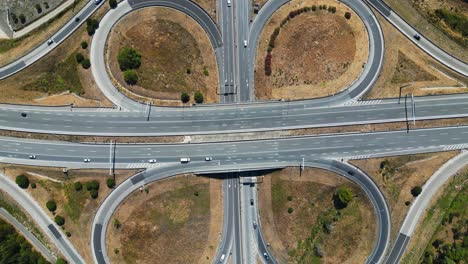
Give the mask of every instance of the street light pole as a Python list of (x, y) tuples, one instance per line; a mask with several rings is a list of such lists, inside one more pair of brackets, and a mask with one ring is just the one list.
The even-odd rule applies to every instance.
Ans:
[(411, 85), (413, 84), (408, 84), (406, 85), (400, 86), (399, 93), (399, 97), (398, 104), (400, 104), (401, 99), (402, 89)]
[(408, 120), (407, 105), (407, 95), (405, 95), (405, 111), (406, 121), (407, 129), (407, 133), (409, 133), (409, 125)]
[(110, 143), (109, 154), (109, 175), (112, 176), (112, 170), (113, 166), (112, 165), (113, 161), (112, 156), (113, 151), (112, 150), (112, 145), (113, 141), (111, 139)]
[(412, 108), (413, 124), (414, 126), (415, 124), (415, 105), (414, 96), (412, 92), (411, 96)]
[(151, 111), (152, 102), (148, 102), (148, 106), (147, 117), (147, 121), (151, 120), (150, 119), (150, 115)]

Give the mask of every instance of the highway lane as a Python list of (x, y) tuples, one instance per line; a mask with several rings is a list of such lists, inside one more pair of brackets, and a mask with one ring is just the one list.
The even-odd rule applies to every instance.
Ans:
[(426, 211), (432, 199), (443, 185), (460, 170), (468, 164), (468, 152), (462, 152), (462, 153), (453, 158), (440, 167), (429, 179), (422, 187), (422, 192), (413, 202), (402, 224), (397, 238), (390, 252), (386, 261), (387, 264), (397, 264), (404, 252), (415, 230), (418, 223)]
[[(153, 112), (149, 122), (143, 113), (64, 111), (26, 111), (18, 109), (0, 108), (0, 129), (30, 132), (63, 134), (76, 135), (127, 136), (139, 136), (211, 134), (281, 130), (300, 128), (326, 127), (346, 125), (369, 124), (402, 121), (406, 121), (404, 98), (399, 105), (398, 100), (392, 99), (373, 104), (356, 104), (337, 107), (323, 108), (306, 107), (293, 104), (284, 104), (280, 107), (276, 107), (264, 105), (254, 105), (225, 107), (213, 112), (208, 108), (198, 108), (194, 111), (180, 112), (174, 113), (170, 111)], [(415, 98), (415, 121), (441, 118), (464, 117), (468, 116), (468, 98), (462, 97), (433, 96), (424, 98)], [(413, 121), (411, 101), (408, 99), (407, 105), (409, 121)], [(27, 113), (27, 117), (20, 116), (23, 112)]]
[[(179, 174), (190, 172), (200, 174), (227, 172), (237, 172), (278, 168), (297, 165), (290, 162), (263, 162), (261, 163), (249, 163), (245, 164), (216, 166), (216, 164), (197, 163), (185, 164), (188, 166), (171, 165), (155, 169), (148, 170), (132, 177), (120, 184), (104, 201), (98, 209), (93, 221), (91, 246), (96, 263), (109, 263), (105, 246), (106, 228), (109, 223), (112, 214), (121, 202), (132, 192), (136, 190), (145, 184)], [(349, 178), (362, 187), (370, 199), (375, 208), (378, 223), (377, 238), (373, 252), (369, 258), (368, 263), (378, 262), (383, 256), (388, 243), (390, 215), (383, 196), (380, 191), (370, 178), (360, 172), (347, 164), (333, 161), (318, 161), (308, 163), (305, 165), (342, 172), (346, 170), (345, 177)], [(233, 263), (239, 263), (234, 254), (233, 256)], [(349, 169), (355, 171), (354, 176), (348, 173)]]
[[(98, 5), (95, 4), (94, 1), (90, 1), (69, 21), (63, 26), (46, 41), (38, 46), (34, 49), (28, 53), (7, 65), (0, 68), (0, 80), (4, 79), (28, 67), (46, 55), (50, 52), (61, 43), (69, 36), (80, 26), (84, 23), (86, 19), (92, 15), (105, 0)], [(50, 46), (47, 43), (51, 38), (53, 42)], [(78, 22), (75, 21), (76, 18), (80, 18)]]
[(53, 222), (41, 208), (34, 199), (29, 196), (26, 191), (18, 187), (16, 183), (3, 174), (0, 174), (0, 189), (9, 194), (18, 204), (22, 206), (29, 215), (42, 230), (45, 235), (51, 240), (70, 263), (79, 264), (84, 264), (85, 262), (78, 252), (73, 246), (68, 239), (62, 232), (60, 228)]
[[(436, 45), (428, 39), (422, 35), (389, 7), (383, 0), (367, 0), (379, 13), (393, 25), (404, 35), (417, 46), (435, 59), (449, 68), (465, 76), (468, 76), (468, 64), (462, 61), (441, 49)], [(413, 36), (416, 34), (420, 35), (420, 40), (416, 40)]]
[[(220, 243), (215, 258), (214, 257), (215, 262), (224, 263), (228, 263), (229, 259), (231, 256), (234, 238), (233, 233), (233, 224), (234, 216), (233, 214), (235, 202), (233, 197), (234, 193), (232, 190), (232, 186), (234, 185), (234, 177), (230, 177), (230, 174), (226, 174), (226, 177), (223, 181), (223, 211), (224, 209), (223, 218), (223, 229)], [(224, 254), (224, 259), (222, 260), (223, 256)]]
[(235, 51), (234, 30), (234, 10), (235, 1), (231, 2), (230, 6), (228, 5), (226, 0), (218, 2), (220, 6), (221, 12), (221, 27), (223, 42), (223, 63), (224, 81), (221, 76), (218, 81), (222, 84), (222, 88), (220, 96), (220, 103), (231, 103), (235, 101), (236, 85), (235, 72), (234, 49)]
[[(449, 127), (411, 130), (408, 134), (405, 130), (401, 131), (338, 134), (314, 136), (291, 137), (274, 139), (188, 144), (129, 144), (117, 145), (115, 152), (115, 167), (120, 168), (141, 168), (150, 167), (148, 159), (157, 159), (159, 163), (166, 163), (179, 162), (180, 157), (190, 157), (193, 162), (229, 164), (235, 164), (241, 162), (255, 162), (283, 160), (300, 162), (303, 157), (306, 161), (325, 158), (346, 159), (365, 158), (451, 150), (468, 148), (468, 126), (459, 127)], [(85, 144), (64, 142), (44, 141), (16, 138), (0, 137), (0, 143), (3, 147), (0, 151), (0, 162), (25, 164), (43, 166), (61, 166), (77, 168), (104, 168), (109, 166), (109, 145), (103, 144)], [(203, 161), (207, 155), (213, 157), (214, 161), (210, 162)], [(91, 162), (87, 163), (83, 162), (83, 158), (90, 158)], [(36, 159), (29, 159), (29, 155), (36, 155)]]
[(249, 89), (249, 81), (248, 79), (250, 71), (254, 70), (250, 67), (249, 61), (250, 59), (254, 60), (254, 58), (249, 57), (249, 26), (250, 8), (251, 2), (248, 0), (238, 0), (235, 5), (236, 11), (236, 45), (237, 79), (238, 79), (237, 96), (238, 101), (249, 101), (255, 99), (251, 97), (251, 89)]

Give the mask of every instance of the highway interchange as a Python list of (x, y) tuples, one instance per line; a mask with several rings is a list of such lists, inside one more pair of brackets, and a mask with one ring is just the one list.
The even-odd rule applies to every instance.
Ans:
[[(250, 2), (246, 0), (233, 1), (229, 7), (224, 0), (217, 3), (218, 25), (197, 5), (187, 0), (130, 0), (123, 2), (104, 16), (91, 44), (92, 73), (98, 86), (107, 98), (115, 104), (115, 109), (84, 109), (69, 107), (49, 107), (0, 105), (0, 128), (6, 130), (77, 135), (127, 136), (193, 135), (267, 131), (304, 128), (405, 121), (405, 106), (395, 98), (368, 102), (359, 100), (362, 95), (371, 89), (381, 70), (384, 51), (383, 35), (378, 21), (366, 2), (347, 0), (341, 1), (356, 12), (364, 22), (369, 35), (370, 48), (368, 61), (358, 79), (348, 88), (333, 96), (311, 100), (284, 102), (254, 102), (253, 71), (255, 54), (261, 30), (274, 12), (288, 1), (284, 0), (269, 0), (250, 24)], [(390, 213), (383, 196), (367, 175), (346, 163), (348, 159), (363, 158), (464, 149), (468, 147), (468, 126), (453, 127), (384, 132), (342, 134), (231, 142), (218, 142), (194, 144), (155, 144), (121, 145), (116, 146), (115, 168), (149, 168), (144, 172), (136, 175), (118, 186), (106, 199), (96, 214), (93, 225), (91, 245), (95, 263), (108, 263), (105, 244), (105, 229), (113, 212), (123, 199), (143, 184), (182, 173), (229, 173), (223, 183), (225, 216), (222, 237), (216, 260), (224, 254), (232, 257), (233, 263), (251, 263), (252, 256), (259, 255), (263, 262), (276, 263), (261, 234), (261, 219), (258, 219), (257, 206), (249, 207), (249, 199), (257, 197), (254, 191), (239, 182), (240, 173), (291, 166), (299, 166), (304, 158), (306, 166), (325, 168), (353, 180), (363, 188), (374, 206), (379, 226), (374, 249), (366, 262), (375, 263), (384, 262), (390, 241)], [(206, 32), (211, 41), (219, 67), (219, 87), (221, 104), (192, 107), (188, 109), (156, 107), (151, 108), (151, 119), (147, 121), (146, 103), (133, 101), (122, 94), (112, 84), (105, 69), (104, 53), (105, 41), (113, 26), (128, 13), (149, 6), (160, 6), (172, 8), (185, 13), (194, 19)], [(0, 161), (6, 163), (75, 168), (109, 168), (109, 146), (102, 144), (84, 144), (1, 137)], [(468, 96), (462, 95), (416, 97), (416, 116), (409, 116), (416, 121), (443, 118), (466, 117)], [(74, 18), (53, 36), (53, 45), (42, 44), (22, 58), (0, 69), (0, 80), (32, 65), (71, 35), (104, 1), (97, 6), (91, 1), (78, 13), (79, 23)], [(393, 12), (381, 0), (370, 0), (371, 4), (394, 26), (435, 59), (460, 74), (467, 76), (467, 65), (451, 56), (424, 38), (418, 42), (413, 39), (414, 29)], [(73, 247), (53, 224), (45, 225), (55, 237), (65, 256), (74, 263), (85, 263)], [(398, 253), (391, 252), (388, 263), (397, 263), (408, 240), (400, 236), (396, 242)], [(191, 157), (191, 164), (179, 164), (179, 157)], [(250, 236), (253, 230), (252, 220), (258, 223), (257, 236)], [(158, 159), (158, 164), (149, 164), (148, 159)], [(205, 156), (212, 156), (214, 161), (204, 162)], [(270, 256), (269, 261), (263, 258), (264, 251)], [(38, 157), (33, 160), (28, 158), (32, 153)], [(92, 162), (84, 163), (83, 158), (89, 158)]]

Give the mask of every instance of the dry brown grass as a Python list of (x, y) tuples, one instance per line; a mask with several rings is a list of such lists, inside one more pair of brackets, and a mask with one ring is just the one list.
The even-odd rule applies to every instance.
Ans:
[[(331, 234), (322, 236), (313, 242), (322, 244), (325, 256), (319, 260), (323, 263), (363, 263), (371, 251), (376, 232), (376, 226), (372, 207), (365, 195), (358, 187), (351, 182), (330, 172), (317, 169), (306, 169), (299, 178), (298, 168), (289, 168), (266, 175), (259, 189), (259, 203), (262, 227), (266, 240), (271, 243), (270, 247), (279, 263), (294, 263), (293, 259), (287, 255), (297, 248), (298, 240), (303, 240), (310, 236), (311, 231), (317, 224), (318, 217), (322, 216), (327, 209), (333, 208), (332, 196), (338, 187), (345, 186), (351, 187), (356, 196), (352, 203), (346, 208), (341, 211), (342, 217), (334, 224), (334, 228)], [(286, 211), (288, 207), (294, 208), (293, 214)], [(287, 196), (292, 196), (292, 201), (286, 200)], [(278, 197), (282, 198), (278, 202)]]
[[(219, 99), (216, 94), (218, 84), (217, 67), (212, 47), (208, 37), (201, 27), (185, 14), (171, 9), (155, 7), (156, 8), (147, 8), (133, 12), (120, 21), (115, 27), (109, 38), (107, 55), (110, 72), (115, 80), (120, 84), (121, 88), (125, 89), (134, 94), (150, 98), (155, 98), (170, 101), (176, 105), (180, 104), (180, 92), (188, 92), (193, 99), (193, 92), (201, 91), (206, 103), (215, 102)], [(139, 77), (138, 84), (133, 86), (127, 85), (123, 79), (123, 74), (119, 68), (117, 60), (118, 52), (124, 47), (133, 47), (142, 53), (142, 63), (137, 73)], [(204, 73), (205, 68), (209, 72), (207, 77)], [(154, 104), (161, 104), (159, 100)], [(191, 72), (187, 73), (188, 68)]]
[(398, 97), (399, 93), (399, 87), (411, 83), (411, 87), (403, 89), (403, 94), (425, 95), (438, 94), (459, 93), (468, 92), (466, 85), (468, 84), (468, 78), (462, 76), (452, 71), (440, 64), (416, 46), (409, 40), (405, 37), (379, 14), (375, 12), (383, 31), (385, 42), (385, 51), (383, 69), (374, 87), (366, 96), (368, 98), (381, 98)]
[[(109, 172), (105, 170), (70, 170), (66, 176), (60, 168), (45, 168), (25, 166), (2, 165), (0, 167), (5, 170), (5, 174), (14, 180), (17, 175), (23, 174), (27, 175), (31, 182), (35, 182), (37, 186), (34, 190), (30, 186), (27, 191), (49, 215), (52, 220), (55, 216), (46, 209), (46, 202), (54, 199), (57, 203), (57, 209), (56, 214), (64, 216), (65, 220), (63, 232), (69, 231), (71, 234), (70, 240), (87, 263), (92, 263), (93, 258), (91, 253), (89, 244), (92, 224), (92, 220), (96, 210), (100, 204), (111, 191), (106, 185), (106, 180)], [(73, 186), (74, 182), (79, 181), (83, 182), (95, 180), (100, 183), (99, 195), (97, 199), (91, 199), (89, 194), (85, 187), (79, 192), (75, 191)], [(133, 170), (120, 171), (116, 171), (116, 181), (117, 185), (124, 180), (137, 172)]]
[[(76, 52), (81, 52), (88, 58), (87, 50), (82, 50), (80, 44), (84, 39), (90, 44), (90, 39), (86, 32), (85, 24), (60, 45), (43, 58), (31, 66), (16, 74), (6, 79), (0, 81), (0, 89), (2, 92), (0, 95), (0, 102), (5, 103), (45, 105), (68, 105), (72, 103), (76, 103), (80, 106), (110, 106), (111, 104), (101, 93), (98, 88), (89, 84), (93, 84), (91, 70), (84, 70), (78, 65), (76, 69), (78, 73), (79, 79), (83, 88), (83, 99), (68, 95), (56, 96), (45, 99), (49, 94), (38, 91), (32, 91), (21, 89), (37, 84), (45, 74), (49, 73), (54, 71), (57, 64), (64, 61)], [(99, 17), (108, 9), (102, 7), (92, 16)], [(109, 5), (102, 5), (106, 7)]]
[(206, 11), (214, 21), (217, 21), (216, 6), (216, 0), (194, 0), (195, 4), (196, 3)]
[(11, 49), (6, 52), (0, 54), (0, 66), (3, 66), (13, 61), (26, 54), (35, 48), (35, 47), (44, 42), (54, 33), (59, 29), (75, 15), (88, 1), (80, 0), (74, 9), (70, 9), (64, 13), (61, 17), (54, 20), (52, 22), (42, 26), (28, 34), (27, 36), (22, 38), (18, 40), (19, 44), (14, 48)]
[[(256, 97), (262, 99), (298, 99), (320, 97), (334, 94), (350, 85), (360, 74), (363, 64), (367, 61), (368, 51), (368, 42), (367, 33), (362, 22), (352, 10), (337, 1), (329, 0), (323, 1), (307, 0), (305, 1), (292, 1), (282, 7), (274, 14), (265, 27), (262, 33), (257, 52), (255, 83)], [(322, 5), (334, 6), (338, 9), (335, 14), (325, 11), (313, 11), (302, 14), (290, 20), (281, 30), (275, 43), (275, 47), (272, 52), (272, 76), (266, 76), (264, 72), (264, 62), (269, 40), (273, 31), (290, 12), (305, 6)], [(344, 18), (344, 12), (351, 12), (352, 16), (350, 20)]]
[[(110, 259), (114, 263), (212, 263), (211, 257), (215, 255), (222, 227), (222, 211), (221, 180), (199, 177), (191, 175), (182, 175), (152, 183), (146, 186), (148, 193), (137, 191), (130, 195), (119, 207), (114, 214), (112, 220), (117, 219), (123, 225), (118, 230), (111, 222), (108, 228), (107, 246)], [(197, 199), (203, 199), (202, 205)], [(198, 196), (193, 195), (198, 190)], [(115, 253), (116, 248), (121, 252)]]
[[(425, 154), (410, 155), (391, 157), (362, 160), (354, 160), (350, 162), (370, 175), (382, 191), (391, 210), (391, 240), (395, 239), (400, 227), (409, 208), (405, 203), (407, 200), (411, 202), (414, 198), (411, 194), (410, 190), (416, 186), (422, 186), (435, 171), (447, 161), (456, 155), (459, 151), (453, 151), (449, 152), (444, 152)], [(390, 170), (385, 169), (383, 172), (380, 168), (381, 164), (383, 160), (388, 160)], [(390, 171), (387, 176), (383, 175), (385, 171)]]

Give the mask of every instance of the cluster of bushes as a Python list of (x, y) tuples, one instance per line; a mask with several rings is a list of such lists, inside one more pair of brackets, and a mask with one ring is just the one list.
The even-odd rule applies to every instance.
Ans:
[[(85, 182), (84, 187), (85, 187), (87, 191), (89, 191), (91, 198), (96, 199), (98, 196), (98, 191), (100, 187), (99, 182), (96, 181), (96, 180), (92, 180), (94, 181)], [(74, 187), (75, 191), (80, 191), (83, 189), (83, 185), (80, 181), (74, 183)], [(115, 183), (114, 181), (114, 185), (115, 187)]]
[[(197, 104), (199, 104), (203, 103), (204, 99), (204, 98), (203, 94), (199, 91), (198, 91), (194, 93), (194, 99)], [(184, 104), (189, 102), (190, 100), (190, 95), (188, 93), (184, 92), (182, 92), (181, 95), (181, 102), (184, 103)]]
[(89, 69), (91, 65), (91, 63), (89, 59), (84, 57), (84, 55), (78, 52), (79, 53), (76, 53), (75, 57), (78, 64), (82, 64), (80, 65), (85, 69)]
[(451, 29), (460, 33), (461, 33), (463, 37), (468, 37), (468, 17), (467, 17), (462, 14), (458, 14), (445, 9), (438, 9), (436, 10), (435, 11), (435, 15), (440, 19), (444, 21)]
[(15, 14), (13, 13), (10, 14), (12, 20), (14, 24), (18, 24), (18, 22), (21, 22), (21, 24), (25, 24), (26, 22), (26, 18), (24, 14), (20, 14), (19, 17)]
[(35, 7), (36, 10), (38, 14), (42, 13), (42, 6), (41, 8), (40, 4), (36, 4)]
[(86, 21), (87, 27), (87, 31), (89, 36), (92, 36), (99, 27), (99, 21), (95, 19), (90, 18)]
[[(275, 42), (280, 32), (281, 28), (289, 22), (289, 20), (303, 13), (304, 13), (317, 10), (317, 7), (318, 6), (314, 5), (310, 7), (303, 7), (299, 9), (291, 11), (288, 15), (288, 16), (283, 19), (278, 27), (275, 28), (275, 29), (270, 36), (269, 44), (267, 50), (267, 54), (265, 58), (265, 66), (264, 70), (266, 76), (270, 76), (272, 72), (271, 68), (272, 56), (271, 52), (272, 52), (275, 46)], [(335, 13), (336, 11), (336, 7), (329, 6), (328, 9), (327, 9), (327, 5), (320, 5), (319, 10), (328, 10), (328, 12)]]
[(135, 85), (138, 81), (138, 77), (135, 69), (138, 69), (141, 65), (141, 53), (136, 50), (132, 48), (128, 47), (123, 47), (120, 51), (118, 55), (118, 61), (120, 69), (124, 74), (124, 79), (127, 84), (131, 85)]

